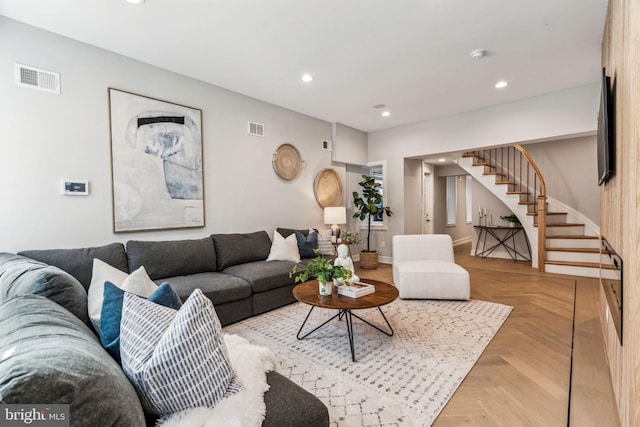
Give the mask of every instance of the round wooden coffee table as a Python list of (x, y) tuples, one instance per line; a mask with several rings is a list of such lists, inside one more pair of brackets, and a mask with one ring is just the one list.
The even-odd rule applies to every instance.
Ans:
[[(317, 280), (311, 280), (296, 286), (293, 290), (293, 295), (299, 301), (312, 306), (298, 331), (297, 338), (302, 340), (337, 317), (340, 321), (344, 316), (346, 320), (348, 337), (353, 361), (355, 362), (355, 355), (352, 316), (356, 318), (389, 336), (393, 336), (393, 330), (388, 320), (382, 311), (380, 307), (397, 299), (399, 295), (397, 288), (387, 283), (374, 280), (365, 280), (364, 282), (375, 286), (374, 293), (355, 298), (340, 295), (334, 286), (332, 294), (327, 296), (319, 295), (319, 285)], [(301, 336), (301, 332), (315, 307), (338, 310), (338, 314)], [(377, 308), (388, 327), (388, 332), (353, 313), (351, 310)]]

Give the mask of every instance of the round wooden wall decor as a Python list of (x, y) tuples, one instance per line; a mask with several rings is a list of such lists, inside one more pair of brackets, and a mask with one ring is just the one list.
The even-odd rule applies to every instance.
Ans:
[(343, 197), (343, 188), (341, 178), (335, 170), (331, 168), (326, 168), (319, 172), (314, 181), (314, 194), (317, 202), (322, 208), (338, 206), (342, 205)]
[(292, 145), (287, 143), (279, 146), (274, 153), (273, 158), (273, 167), (277, 175), (283, 179), (288, 181), (297, 177), (301, 171), (304, 162), (302, 160), (299, 151)]

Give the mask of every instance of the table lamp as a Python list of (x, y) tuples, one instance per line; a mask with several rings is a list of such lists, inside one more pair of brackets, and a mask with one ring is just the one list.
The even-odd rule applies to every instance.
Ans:
[(346, 224), (346, 207), (324, 207), (324, 224), (331, 224), (332, 234), (337, 239), (340, 235), (340, 229), (338, 224)]

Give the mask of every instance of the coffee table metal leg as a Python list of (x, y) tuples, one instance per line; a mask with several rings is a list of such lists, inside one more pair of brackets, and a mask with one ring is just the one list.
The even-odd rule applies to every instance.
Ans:
[(312, 305), (297, 334), (297, 339), (302, 340), (337, 317), (340, 321), (344, 317), (346, 320), (347, 330), (351, 354), (352, 356), (352, 361), (355, 362), (355, 346), (353, 328), (353, 316), (365, 323), (388, 336), (393, 336), (394, 332), (389, 322), (380, 307), (377, 307), (384, 320), (387, 325), (390, 332), (384, 330), (364, 319), (355, 314), (353, 314), (351, 310), (339, 310), (338, 313), (302, 336), (300, 335), (315, 306)]
[(299, 335), (302, 331), (302, 330), (310, 316), (315, 306), (311, 306), (311, 309), (310, 309), (297, 334), (297, 340), (301, 340), (305, 338), (340, 315), (340, 312), (329, 319), (312, 330), (302, 336)]
[(388, 320), (384, 314), (380, 307), (377, 307), (379, 311), (386, 323), (390, 332), (388, 332), (384, 330), (364, 319), (360, 317), (355, 314), (353, 314), (353, 316), (383, 333), (388, 336), (393, 336), (394, 332)]
[(355, 353), (354, 336), (353, 331), (352, 314), (351, 310), (343, 310), (343, 314), (345, 315), (347, 325), (347, 329), (350, 347), (352, 357), (352, 361), (355, 362)]

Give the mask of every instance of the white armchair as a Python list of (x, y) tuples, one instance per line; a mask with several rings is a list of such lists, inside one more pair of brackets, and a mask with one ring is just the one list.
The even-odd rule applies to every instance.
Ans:
[(397, 235), (393, 237), (393, 278), (401, 299), (437, 299), (468, 300), (470, 296), (470, 281), (468, 272), (463, 268), (455, 263), (451, 236), (444, 234), (425, 235)]

